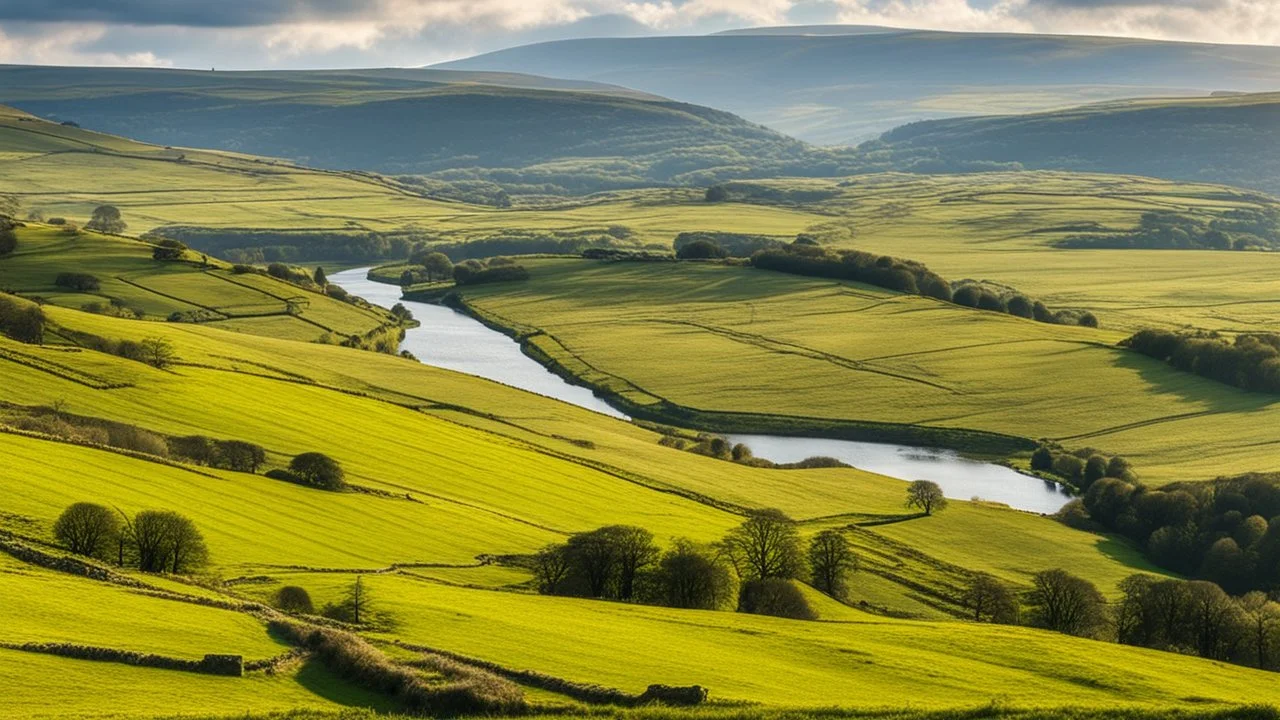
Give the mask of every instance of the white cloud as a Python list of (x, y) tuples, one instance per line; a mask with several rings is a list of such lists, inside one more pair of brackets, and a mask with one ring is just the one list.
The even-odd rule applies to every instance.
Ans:
[(29, 64), (39, 64), (164, 67), (172, 64), (149, 50), (137, 50), (124, 52), (97, 51), (84, 49), (102, 39), (109, 31), (109, 26), (98, 24), (83, 24), (65, 25), (58, 24), (27, 33), (6, 33), (4, 27), (0, 26), (0, 63)]

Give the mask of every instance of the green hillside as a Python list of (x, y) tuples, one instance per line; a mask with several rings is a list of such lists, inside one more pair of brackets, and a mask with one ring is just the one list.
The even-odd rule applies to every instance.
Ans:
[(453, 181), (496, 182), (521, 192), (580, 192), (658, 184), (702, 184), (719, 178), (830, 174), (833, 163), (854, 167), (852, 153), (835, 156), (725, 112), (608, 86), (498, 74), (432, 70), (249, 73), (0, 66), (0, 102), (51, 119), (166, 146), (200, 147), (285, 158), (319, 168), (372, 170), (386, 174), (429, 175)]
[(888, 154), (894, 167), (905, 168), (915, 165), (941, 167), (978, 161), (1015, 162), (1029, 168), (1136, 174), (1183, 180), (1224, 183), (1280, 194), (1280, 159), (1273, 150), (1280, 141), (1280, 95), (1272, 93), (1204, 98), (1179, 98), (1122, 101), (1029, 115), (993, 116), (922, 122), (900, 127), (861, 147), (868, 154)]
[(857, 143), (909, 122), (963, 115), (1031, 112), (1138, 96), (1204, 96), (1216, 91), (1268, 92), (1280, 85), (1280, 52), (1275, 47), (1181, 43), (1105, 37), (917, 31), (826, 34), (801, 27), (756, 33), (701, 36), (561, 40), (502, 50), (436, 66), (447, 69), (530, 72), (550, 76), (614, 83), (679, 100), (721, 108), (810, 142), (837, 144)]

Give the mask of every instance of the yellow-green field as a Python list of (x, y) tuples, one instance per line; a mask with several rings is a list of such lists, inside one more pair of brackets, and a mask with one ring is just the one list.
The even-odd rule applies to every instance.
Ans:
[[(0, 264), (0, 287), (65, 307), (80, 308), (89, 303), (108, 304), (113, 300), (151, 320), (163, 320), (173, 313), (203, 313), (209, 323), (245, 332), (309, 341), (328, 335), (337, 336), (363, 335), (392, 321), (381, 309), (361, 308), (269, 277), (252, 274), (235, 275), (226, 264), (215, 260), (196, 273), (188, 263), (152, 260), (152, 245), (135, 240), (83, 231), (72, 234), (54, 226), (35, 224), (17, 230), (18, 249)], [(55, 285), (58, 274), (69, 271), (94, 275), (101, 285), (99, 290), (79, 292)]]
[(1114, 347), (1125, 335), (1113, 330), (1058, 326), (965, 308), (852, 283), (799, 277), (753, 269), (692, 263), (603, 263), (579, 260), (527, 261), (533, 277), (529, 282), (466, 289), (465, 297), (479, 312), (525, 332), (544, 331), (529, 341), (588, 380), (643, 406), (663, 400), (695, 409), (976, 429), (1033, 438), (1051, 438), (1073, 447), (1091, 446), (1130, 458), (1149, 481), (1196, 479), (1280, 468), (1280, 442), (1271, 430), (1280, 419), (1280, 405), (1269, 395), (1245, 392), (1169, 368), (1163, 364)]

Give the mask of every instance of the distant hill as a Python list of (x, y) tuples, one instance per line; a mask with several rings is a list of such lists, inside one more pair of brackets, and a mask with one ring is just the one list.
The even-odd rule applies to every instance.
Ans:
[(801, 25), (756, 27), (727, 30), (713, 34), (723, 36), (751, 36), (774, 35), (823, 36), (837, 36), (903, 32), (908, 29), (873, 25)]
[(617, 84), (684, 101), (720, 108), (810, 142), (838, 144), (858, 143), (907, 122), (965, 115), (1033, 112), (1139, 96), (1203, 96), (1215, 91), (1280, 91), (1280, 47), (1195, 44), (1101, 37), (935, 32), (909, 30), (852, 34), (810, 34), (763, 34), (756, 32), (694, 37), (658, 37), (566, 40), (513, 48), (435, 66), (463, 70), (516, 71)]
[(895, 129), (862, 149), (872, 154), (888, 150), (890, 166), (907, 167), (915, 161), (940, 165), (972, 163), (976, 161), (1016, 162), (1030, 169), (1056, 169), (1145, 175), (1172, 179), (1225, 183), (1280, 194), (1280, 93), (1185, 99), (1151, 99), (1099, 104), (1062, 111), (1025, 115), (980, 117), (921, 122)]
[(161, 145), (209, 148), (285, 158), (319, 168), (372, 170), (387, 174), (420, 175), (445, 174), (452, 181), (493, 181), (535, 192), (579, 192), (659, 184), (706, 184), (725, 179), (790, 174), (833, 174), (852, 169), (828, 153), (726, 112), (605, 85), (510, 74), (423, 70), (383, 70), (304, 72), (225, 72), (106, 68), (40, 68), (0, 66), (0, 102), (46, 118)]

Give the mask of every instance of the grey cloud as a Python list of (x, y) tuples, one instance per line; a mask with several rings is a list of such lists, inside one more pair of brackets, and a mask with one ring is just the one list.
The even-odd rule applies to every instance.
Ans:
[(249, 27), (318, 19), (338, 19), (362, 16), (376, 9), (377, 3), (369, 0), (0, 0), (0, 22), (11, 21), (59, 23), (98, 23), (146, 26), (160, 25), (216, 28)]

